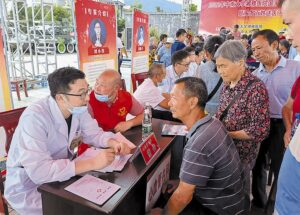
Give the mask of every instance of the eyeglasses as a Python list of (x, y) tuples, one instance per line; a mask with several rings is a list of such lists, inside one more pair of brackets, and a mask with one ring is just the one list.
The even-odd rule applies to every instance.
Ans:
[(185, 64), (179, 63), (177, 64), (181, 65), (185, 67), (189, 67), (190, 63)]
[(71, 96), (75, 96), (80, 97), (81, 100), (84, 100), (89, 93), (90, 95), (90, 93), (92, 89), (91, 87), (87, 87), (89, 88), (84, 92), (80, 94), (76, 94), (66, 93), (59, 93), (61, 94)]

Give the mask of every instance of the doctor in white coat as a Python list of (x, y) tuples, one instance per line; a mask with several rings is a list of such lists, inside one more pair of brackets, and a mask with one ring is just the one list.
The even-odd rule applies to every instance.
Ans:
[[(22, 115), (14, 134), (8, 155), (7, 166), (7, 173), (5, 185), (5, 196), (10, 205), (20, 214), (42, 214), (42, 207), (41, 196), (37, 189), (38, 186), (44, 183), (59, 181), (64, 181), (78, 174), (88, 171), (102, 168), (110, 164), (114, 159), (115, 154), (128, 154), (131, 150), (123, 143), (119, 142), (114, 139), (114, 134), (109, 132), (104, 132), (92, 118), (87, 111), (87, 104), (89, 100), (89, 88), (83, 72), (74, 68), (66, 67), (57, 70), (53, 73), (49, 75), (48, 79), (51, 95), (28, 107)], [(73, 160), (80, 141), (97, 147), (108, 148), (103, 150), (94, 158), (78, 161)]]

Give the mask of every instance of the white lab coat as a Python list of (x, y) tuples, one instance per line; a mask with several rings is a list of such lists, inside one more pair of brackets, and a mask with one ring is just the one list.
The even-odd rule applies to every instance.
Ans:
[(75, 175), (75, 162), (68, 159), (68, 152), (71, 141), (78, 135), (83, 136), (83, 142), (99, 147), (105, 147), (109, 138), (113, 138), (114, 134), (110, 132), (105, 132), (99, 128), (96, 120), (92, 119), (88, 112), (80, 115), (73, 115), (70, 133), (68, 136), (68, 126), (55, 100), (51, 97), (48, 97), (27, 108), (22, 115), (14, 134), (8, 155), (7, 166), (7, 173), (5, 185), (5, 197), (11, 205), (18, 213), (27, 215), (38, 214), (42, 214), (42, 207), (41, 196), (37, 189), (38, 186), (44, 183), (67, 180)]

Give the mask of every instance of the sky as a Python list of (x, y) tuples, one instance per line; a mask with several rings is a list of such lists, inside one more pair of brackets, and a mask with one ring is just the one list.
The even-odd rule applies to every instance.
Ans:
[[(201, 1), (203, 0), (192, 0), (190, 1), (198, 6), (197, 9), (198, 7), (198, 11), (201, 7)], [(175, 2), (181, 4), (182, 4), (183, 0), (169, 0), (167, 1)]]

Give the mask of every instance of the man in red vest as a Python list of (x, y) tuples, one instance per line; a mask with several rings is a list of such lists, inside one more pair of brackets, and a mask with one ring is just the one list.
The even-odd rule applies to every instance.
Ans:
[[(94, 88), (90, 95), (89, 110), (92, 116), (97, 120), (98, 124), (104, 131), (108, 131), (113, 130), (116, 132), (124, 132), (130, 129), (130, 128), (141, 124), (143, 119), (143, 106), (128, 92), (122, 89), (121, 88), (121, 79), (120, 75), (117, 71), (109, 69), (100, 74), (96, 81)], [(126, 117), (128, 113), (136, 117), (126, 121)]]

